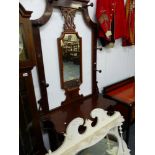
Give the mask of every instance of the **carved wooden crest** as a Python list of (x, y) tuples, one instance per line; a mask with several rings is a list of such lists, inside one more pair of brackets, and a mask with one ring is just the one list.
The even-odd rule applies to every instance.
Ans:
[(68, 32), (72, 31), (75, 31), (75, 27), (76, 28), (74, 23), (74, 19), (75, 15), (77, 9), (73, 8), (61, 8), (61, 12), (64, 17), (65, 21), (64, 26), (64, 31), (70, 31)]

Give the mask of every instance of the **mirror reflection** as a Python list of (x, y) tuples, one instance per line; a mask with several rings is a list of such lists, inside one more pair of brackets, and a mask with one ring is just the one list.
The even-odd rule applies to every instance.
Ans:
[(63, 81), (67, 83), (68, 81), (72, 81), (73, 79), (74, 83), (76, 81), (78, 83), (80, 79), (80, 37), (79, 39), (76, 33), (72, 33), (70, 34), (65, 34), (63, 38), (61, 40), (62, 57), (63, 65), (63, 77), (64, 77)]
[(27, 58), (26, 51), (24, 45), (23, 37), (22, 32), (22, 28), (20, 25), (19, 30), (19, 60), (22, 61), (26, 60)]
[(76, 155), (118, 155), (118, 149), (119, 145), (116, 137), (112, 135), (107, 135), (106, 137), (101, 140), (101, 141), (94, 145), (88, 148), (83, 150)]

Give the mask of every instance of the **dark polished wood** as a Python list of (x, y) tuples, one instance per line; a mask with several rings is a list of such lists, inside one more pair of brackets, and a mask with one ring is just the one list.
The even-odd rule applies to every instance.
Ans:
[[(55, 0), (52, 2), (54, 7), (63, 7), (74, 8), (78, 8), (79, 6), (79, 8), (83, 7), (87, 8), (88, 7), (87, 3), (88, 5), (89, 0), (59, 0), (57, 1)], [(92, 6), (92, 2), (91, 5), (89, 6)], [(72, 5), (73, 3), (74, 5), (75, 6)]]
[(107, 110), (109, 109), (110, 105), (113, 106), (115, 105), (115, 102), (111, 100), (104, 98), (100, 95), (96, 98), (92, 97), (94, 96), (89, 96), (82, 100), (77, 101), (72, 104), (72, 106), (68, 104), (65, 105), (61, 107), (54, 109), (42, 117), (42, 118), (44, 121), (49, 120), (54, 124), (56, 131), (60, 133), (64, 133), (66, 132), (66, 128), (67, 126), (74, 118), (79, 117), (86, 119), (90, 119), (93, 120), (93, 118), (91, 118), (90, 113), (94, 108), (101, 108)]
[(40, 107), (41, 105), (42, 113), (45, 113), (49, 111), (49, 107), (47, 93), (47, 85), (45, 75), (43, 60), (42, 53), (41, 42), (40, 38), (40, 34), (39, 27), (33, 25), (33, 30), (34, 40), (36, 55), (37, 64), (36, 67), (37, 65), (37, 70), (39, 82), (41, 96), (41, 100), (40, 98), (39, 102)]
[[(46, 7), (44, 13), (39, 19), (33, 20), (32, 21), (33, 25), (33, 29), (35, 41), (36, 50), (37, 64), (38, 71), (39, 81), (41, 92), (41, 100), (40, 100), (43, 113), (47, 111), (48, 107), (48, 103), (46, 85), (41, 84), (43, 80), (45, 84), (46, 84), (44, 68), (42, 56), (41, 44), (40, 40), (39, 27), (47, 23), (47, 22), (51, 16), (52, 15), (53, 7), (60, 9), (61, 9), (65, 8), (63, 7), (67, 5), (71, 6), (68, 8), (72, 9), (71, 4), (73, 4), (76, 2), (74, 1), (68, 1), (49, 1), (47, 0), (46, 3)], [(88, 12), (88, 8), (86, 7), (88, 2), (87, 0), (75, 0), (79, 3), (76, 4), (81, 4), (82, 7), (78, 8), (75, 9), (78, 11), (82, 11), (82, 14), (85, 22), (91, 29), (91, 34), (92, 32), (91, 38), (92, 36), (91, 43), (92, 49), (91, 54), (92, 58), (91, 63), (92, 61), (92, 92), (93, 96), (97, 96), (98, 94), (98, 90), (96, 78), (96, 54), (97, 36), (97, 24), (92, 21), (89, 16)], [(72, 102), (71, 98), (73, 99), (73, 97), (69, 97), (68, 96), (67, 103), (71, 103)], [(79, 90), (79, 89), (76, 88), (76, 93), (74, 89), (74, 94), (78, 94)], [(82, 96), (80, 94), (79, 98), (81, 99)], [(71, 92), (69, 91), (65, 93), (67, 94)]]
[(97, 49), (96, 51), (97, 47), (97, 24), (92, 21), (89, 15), (88, 8), (83, 8), (81, 9), (83, 16), (84, 20), (87, 26), (91, 28), (91, 45), (92, 51), (91, 53), (92, 59), (91, 63), (92, 67), (92, 92), (93, 96), (97, 96), (99, 92), (97, 84), (96, 76), (97, 64)]
[(53, 2), (52, 0), (51, 2), (48, 0), (46, 0), (46, 5), (45, 10), (43, 14), (39, 19), (33, 20), (32, 19), (33, 26), (35, 26), (39, 27), (47, 23), (51, 16), (53, 11), (52, 1)]
[[(32, 21), (33, 25), (33, 32), (35, 40), (36, 52), (39, 81), (41, 92), (41, 96), (42, 102), (41, 102), (44, 113), (41, 117), (41, 119), (43, 122), (44, 129), (48, 129), (49, 137), (50, 135), (51, 149), (53, 150), (57, 149), (61, 144), (64, 138), (62, 135), (66, 130), (67, 125), (76, 117), (81, 117), (84, 119), (90, 119), (93, 121), (92, 126), (94, 126), (97, 120), (90, 117), (90, 112), (95, 108), (100, 108), (108, 110), (108, 115), (113, 115), (113, 108), (112, 108), (115, 104), (115, 102), (105, 98), (99, 95), (96, 78), (97, 65), (96, 63), (97, 59), (97, 55), (96, 51), (97, 47), (97, 24), (92, 21), (89, 16), (88, 9), (88, 0), (59, 0), (57, 1), (53, 0), (46, 0), (46, 7), (43, 15), (38, 19)], [(44, 65), (43, 63), (41, 45), (39, 28), (47, 23), (50, 18), (52, 14), (53, 8), (56, 8), (63, 11), (62, 12), (68, 8), (68, 10), (73, 10), (82, 12), (82, 15), (86, 24), (91, 30), (91, 42), (90, 47), (91, 45), (91, 63), (92, 79), (91, 83), (92, 87), (92, 91), (90, 95), (86, 96), (79, 96), (79, 87), (77, 87), (72, 90), (71, 89), (66, 91), (67, 98), (66, 103), (59, 107), (55, 109), (51, 109), (48, 113), (44, 107), (48, 107), (47, 93), (46, 86), (41, 84), (45, 79)], [(75, 29), (76, 25), (73, 24), (74, 15), (74, 11), (73, 11), (73, 15), (69, 16), (69, 21), (71, 22), (66, 22), (64, 26), (66, 32), (75, 33)], [(79, 127), (79, 132), (81, 133), (85, 130), (84, 126)], [(62, 14), (70, 13), (70, 11)], [(42, 95), (45, 93), (47, 95)], [(93, 6), (92, 4), (89, 6)], [(61, 77), (62, 79), (62, 74)]]
[(44, 146), (41, 129), (40, 124), (40, 120), (39, 115), (37, 109), (34, 91), (32, 78), (31, 71), (27, 71), (26, 73), (20, 73), (20, 89), (19, 98), (20, 96), (19, 102), (20, 100), (19, 105), (20, 109), (19, 110), (19, 117), (20, 135), (20, 139), (22, 144), (22, 148), (26, 151), (23, 152), (27, 153), (23, 155), (26, 155), (30, 153), (37, 155), (42, 155), (46, 153), (48, 153), (47, 152)]
[(21, 60), (19, 58), (19, 111), (19, 128), (20, 150), (20, 154), (25, 155), (31, 154), (32, 155), (43, 155), (47, 153), (47, 152), (44, 146), (41, 128), (40, 123), (40, 117), (37, 108), (33, 83), (31, 71), (32, 69), (36, 64), (35, 50), (31, 22), (29, 18), (30, 18), (32, 12), (30, 11), (25, 10), (23, 6), (19, 3), (19, 12), (20, 14), (19, 19), (19, 23), (22, 28), (21, 34), (23, 37), (23, 45), (26, 50), (27, 57)]
[(34, 55), (35, 51), (34, 42), (32, 32), (32, 28), (31, 21), (29, 19), (31, 15), (32, 11), (26, 11), (22, 5), (20, 3), (19, 5), (19, 27), (21, 30), (20, 35), (21, 33), (21, 37), (23, 41), (23, 50), (26, 56), (25, 60), (20, 60), (19, 62), (19, 66), (20, 70), (24, 70), (29, 68), (30, 70), (35, 65), (36, 61), (35, 54)]
[[(68, 104), (72, 103), (77, 100), (80, 99), (82, 99), (83, 95), (79, 95), (79, 87), (82, 83), (82, 39), (77, 32), (75, 32), (74, 16), (75, 16), (76, 9), (68, 8), (61, 8), (61, 11), (65, 19), (64, 27), (64, 31), (61, 35), (60, 38), (57, 39), (58, 41), (59, 60), (59, 62), (60, 78), (61, 84), (61, 88), (65, 90), (66, 100), (62, 102), (62, 106), (64, 104)], [(75, 79), (67, 81), (64, 80), (64, 74), (63, 53), (64, 51), (62, 50), (61, 43), (62, 40), (66, 34), (75, 35), (79, 40), (79, 47), (80, 45), (79, 52), (79, 66), (80, 72), (79, 79)]]
[(124, 128), (126, 126), (127, 131), (126, 138), (127, 143), (128, 143), (129, 137), (130, 125), (135, 119), (135, 79), (134, 77), (130, 77), (130, 78), (123, 80), (119, 82), (113, 84), (104, 88), (103, 91), (103, 96), (107, 98), (111, 99), (117, 102), (117, 104), (113, 107), (115, 111), (120, 111), (120, 113), (124, 116), (125, 120)]
[(41, 98), (38, 102), (42, 110), (41, 109), (42, 114), (44, 114), (49, 111), (49, 106), (47, 92), (47, 87), (48, 83), (46, 81), (44, 67), (43, 59), (42, 54), (42, 49), (41, 45), (40, 32), (39, 28), (43, 25), (47, 23), (51, 16), (53, 11), (53, 4), (52, 6), (53, 1), (46, 0), (46, 5), (45, 10), (43, 14), (39, 19), (33, 20), (32, 21), (33, 30), (34, 42), (36, 50), (36, 51), (35, 55), (36, 53), (37, 69), (38, 77), (39, 81), (39, 85), (41, 94)]

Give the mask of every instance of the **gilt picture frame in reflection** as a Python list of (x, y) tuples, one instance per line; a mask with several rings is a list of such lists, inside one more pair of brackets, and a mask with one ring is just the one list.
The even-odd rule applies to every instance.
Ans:
[(70, 32), (72, 33), (67, 32), (63, 32), (60, 38), (58, 38), (59, 54), (60, 66), (61, 84), (62, 88), (64, 89), (68, 89), (76, 87), (80, 87), (79, 86), (82, 82), (82, 43), (82, 38), (80, 37), (79, 36), (77, 32)]

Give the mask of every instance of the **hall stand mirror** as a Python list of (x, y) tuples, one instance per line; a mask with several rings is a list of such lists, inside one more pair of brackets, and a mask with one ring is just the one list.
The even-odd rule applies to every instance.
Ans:
[[(88, 11), (88, 7), (92, 7), (93, 3), (89, 4), (89, 0), (46, 0), (46, 5), (44, 13), (39, 19), (32, 20), (33, 28), (33, 33), (37, 66), (39, 83), (41, 94), (41, 98), (39, 102), (40, 110), (40, 119), (43, 125), (43, 130), (49, 134), (50, 145), (50, 149), (48, 155), (74, 155), (85, 149), (90, 147), (96, 144), (102, 140), (108, 134), (112, 135), (117, 138), (116, 146), (118, 146), (118, 150), (116, 154), (120, 155), (121, 154), (128, 155), (130, 154), (126, 144), (122, 137), (122, 133), (121, 126), (124, 120), (119, 112), (114, 112), (113, 107), (116, 103), (113, 101), (105, 98), (99, 94), (97, 84), (96, 78), (97, 66), (96, 62), (97, 48), (97, 24), (90, 19)], [(61, 89), (65, 90), (66, 99), (62, 102), (60, 106), (54, 109), (49, 110), (49, 105), (47, 97), (47, 87), (49, 86), (45, 79), (46, 79), (44, 69), (44, 62), (42, 57), (42, 53), (40, 33), (40, 27), (46, 24), (49, 20), (52, 15), (53, 9), (59, 9), (64, 20), (63, 30), (60, 36), (56, 38), (57, 42), (59, 63), (55, 65), (59, 65)], [(86, 96), (79, 94), (79, 88), (83, 81), (82, 69), (83, 70), (82, 64), (83, 60), (82, 55), (83, 38), (81, 37), (80, 33), (76, 31), (76, 26), (74, 22), (74, 17), (77, 12), (81, 12), (85, 23), (91, 31), (91, 52), (90, 50), (91, 58), (91, 79), (92, 90), (90, 94)]]
[(19, 6), (19, 151), (20, 155), (42, 155), (46, 153), (47, 152), (44, 147), (44, 146), (40, 124), (39, 114), (37, 110), (37, 106), (35, 97), (33, 84), (31, 72), (32, 68), (36, 65), (35, 52), (32, 29), (31, 21), (29, 19), (31, 15), (32, 11), (26, 11), (20, 3)]
[(62, 15), (63, 15), (65, 20), (64, 27), (64, 32), (62, 32), (61, 36), (57, 40), (58, 42), (59, 58), (60, 77), (61, 81), (61, 88), (65, 90), (66, 94), (66, 100), (63, 102), (68, 104), (71, 103), (77, 99), (77, 101), (80, 97), (79, 92), (79, 86), (81, 85), (82, 81), (82, 39), (79, 35), (78, 32), (75, 31), (74, 18), (75, 14), (77, 9), (73, 8), (60, 7), (62, 8), (60, 8)]

